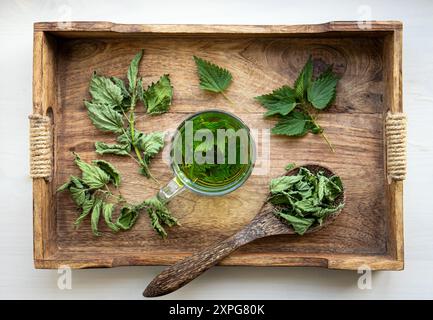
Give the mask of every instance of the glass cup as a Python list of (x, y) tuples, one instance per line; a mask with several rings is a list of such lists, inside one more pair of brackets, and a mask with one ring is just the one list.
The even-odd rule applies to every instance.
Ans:
[[(219, 196), (227, 194), (242, 186), (249, 177), (253, 169), (256, 155), (255, 144), (248, 127), (240, 118), (228, 112), (217, 110), (207, 110), (194, 114), (183, 121), (176, 131), (171, 141), (170, 162), (174, 177), (167, 185), (160, 189), (158, 196), (161, 201), (166, 202), (186, 189), (205, 196)], [(220, 168), (224, 168), (230, 172), (229, 176), (220, 178), (218, 174), (213, 176), (212, 172), (219, 172)], [(204, 165), (198, 169), (209, 168), (206, 174), (202, 174), (200, 169), (200, 176), (194, 176), (194, 169), (199, 165)]]

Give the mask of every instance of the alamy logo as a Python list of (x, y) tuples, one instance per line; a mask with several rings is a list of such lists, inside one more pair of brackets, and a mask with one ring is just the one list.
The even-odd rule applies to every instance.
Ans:
[(247, 164), (254, 161), (254, 151), (253, 142), (250, 138), (249, 130), (242, 128), (236, 130), (231, 128), (227, 129), (220, 129), (214, 130), (202, 128), (194, 132), (193, 127), (193, 121), (186, 121), (183, 135), (179, 130), (175, 136), (173, 161), (178, 164)]
[(67, 265), (63, 265), (58, 268), (58, 274), (60, 274), (57, 281), (57, 285), (60, 290), (71, 290), (72, 288), (72, 273), (71, 268)]
[(358, 278), (358, 280), (357, 284), (359, 289), (364, 290), (368, 289), (366, 290), (372, 289), (372, 273), (371, 268), (367, 265), (361, 265), (358, 269), (357, 273), (362, 275)]

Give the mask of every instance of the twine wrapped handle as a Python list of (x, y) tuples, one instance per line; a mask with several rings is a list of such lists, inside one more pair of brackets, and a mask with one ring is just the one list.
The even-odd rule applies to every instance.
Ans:
[(406, 128), (407, 122), (405, 114), (401, 113), (392, 113), (388, 112), (386, 118), (385, 127), (386, 131), (387, 145), (387, 169), (388, 175), (391, 179), (396, 180), (404, 180), (406, 175)]
[(52, 148), (51, 125), (51, 120), (48, 116), (44, 116), (39, 114), (33, 114), (29, 116), (30, 122), (30, 176), (33, 178), (44, 178), (48, 180), (51, 178), (52, 166)]

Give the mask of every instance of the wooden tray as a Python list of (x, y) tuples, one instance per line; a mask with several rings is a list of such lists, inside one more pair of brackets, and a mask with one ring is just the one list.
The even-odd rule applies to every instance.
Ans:
[[(387, 153), (384, 123), (387, 112), (402, 112), (401, 85), (401, 48), (402, 26), (400, 22), (373, 22), (367, 30), (355, 22), (334, 22), (317, 25), (277, 26), (157, 25), (126, 25), (103, 22), (71, 22), (65, 23), (35, 23), (34, 31), (33, 113), (50, 117), (52, 124), (52, 163), (50, 177), (34, 179), (34, 261), (36, 268), (55, 268), (65, 264), (73, 268), (108, 267), (127, 265), (164, 265), (173, 263), (197, 250), (229, 236), (248, 222), (255, 215), (265, 198), (270, 178), (282, 174), (287, 163), (320, 163), (333, 169), (346, 183), (347, 207), (332, 225), (317, 233), (303, 236), (278, 236), (259, 240), (241, 249), (220, 263), (226, 265), (285, 266), (317, 266), (338, 269), (356, 269), (364, 263), (373, 269), (401, 270), (403, 266), (402, 182), (389, 179), (387, 173)], [(309, 54), (313, 55), (315, 64), (332, 63), (341, 75), (336, 103), (319, 118), (336, 149), (333, 155), (320, 137), (310, 135), (301, 139), (271, 136), (270, 172), (267, 176), (253, 175), (243, 187), (225, 197), (207, 198), (186, 191), (169, 205), (183, 226), (169, 229), (169, 238), (162, 240), (151, 229), (147, 216), (143, 215), (131, 231), (117, 234), (107, 232), (98, 238), (93, 236), (88, 223), (83, 223), (77, 231), (72, 227), (78, 211), (67, 194), (56, 194), (54, 190), (72, 174), (78, 174), (70, 151), (78, 151), (85, 161), (97, 158), (93, 144), (97, 140), (111, 141), (113, 136), (96, 130), (88, 118), (82, 100), (88, 96), (88, 84), (93, 69), (103, 74), (124, 77), (130, 60), (141, 47), (145, 52), (140, 68), (146, 85), (163, 74), (170, 73), (175, 92), (173, 104), (169, 113), (156, 117), (147, 117), (137, 125), (143, 130), (173, 129), (191, 113), (211, 108), (217, 108), (235, 113), (252, 128), (271, 128), (275, 122), (263, 118), (264, 109), (252, 98), (294, 80)], [(235, 78), (227, 94), (241, 107), (235, 110), (221, 97), (206, 93), (199, 89), (193, 55), (201, 56), (228, 68)], [(158, 192), (154, 184), (137, 173), (137, 168), (132, 162), (116, 156), (106, 156), (124, 173), (122, 192), (132, 202), (137, 202)], [(170, 169), (162, 160), (161, 154), (152, 163), (152, 171), (160, 181), (167, 182), (172, 176)]]

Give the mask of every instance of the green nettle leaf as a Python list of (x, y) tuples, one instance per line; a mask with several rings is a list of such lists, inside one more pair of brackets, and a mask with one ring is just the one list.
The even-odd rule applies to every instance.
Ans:
[(100, 104), (107, 105), (112, 107), (119, 106), (122, 104), (123, 97), (121, 88), (116, 85), (113, 81), (108, 78), (103, 76), (98, 76), (95, 72), (92, 77), (90, 82), (89, 91), (93, 99), (93, 104)]
[(86, 190), (84, 189), (74, 187), (70, 187), (69, 189), (72, 198), (77, 205), (78, 206), (82, 206), (86, 199)]
[(116, 224), (112, 222), (112, 216), (114, 209), (114, 205), (111, 203), (102, 202), (102, 211), (104, 219), (107, 225), (112, 231), (117, 232), (121, 229), (116, 225)]
[(113, 107), (114, 110), (119, 112), (121, 113), (128, 112), (131, 106), (131, 99), (132, 99), (131, 95), (126, 87), (125, 83), (123, 80), (116, 77), (110, 77), (111, 81), (117, 86), (121, 89), (121, 91), (123, 98), (122, 103)]
[(100, 217), (102, 206), (103, 203), (101, 199), (95, 199), (95, 201), (94, 205), (92, 209), (91, 216), (91, 227), (92, 231), (95, 236), (100, 236), (101, 234), (98, 230), (99, 219)]
[(329, 72), (325, 72), (308, 87), (307, 94), (308, 101), (317, 109), (322, 110), (328, 106), (335, 96), (336, 92), (336, 87), (338, 82), (338, 78), (331, 72), (327, 71)]
[(275, 206), (277, 210), (274, 214), (293, 227), (296, 233), (303, 235), (312, 225), (321, 225), (324, 219), (329, 215), (334, 213), (343, 208), (344, 203), (335, 203), (335, 199), (343, 193), (343, 187), (340, 178), (336, 176), (329, 178), (321, 171), (314, 173), (310, 171), (306, 167), (301, 167), (296, 175), (284, 176), (273, 179), (270, 183), (271, 196), (267, 200)]
[(232, 76), (229, 71), (214, 64), (209, 61), (202, 59), (198, 57), (194, 56), (194, 60), (196, 64), (200, 81), (200, 87), (201, 89), (217, 93), (220, 93), (227, 89), (230, 84), (232, 80)]
[(57, 192), (61, 192), (69, 189), (73, 184), (71, 180), (68, 181), (62, 185), (57, 189)]
[(149, 215), (151, 219), (151, 224), (155, 231), (157, 231), (160, 236), (164, 237), (168, 236), (162, 224), (166, 225), (170, 227), (176, 225), (177, 225), (177, 220), (173, 217), (165, 204), (160, 201), (157, 197), (153, 197), (144, 201), (144, 204)]
[(97, 189), (102, 187), (107, 184), (110, 180), (110, 176), (104, 171), (98, 167), (94, 165), (89, 164), (81, 160), (79, 156), (76, 154), (75, 162), (82, 172), (82, 181), (92, 189)]
[(297, 79), (294, 84), (296, 97), (302, 100), (306, 97), (307, 90), (311, 83), (313, 74), (313, 67), (312, 58), (310, 55), (307, 61)]
[(121, 208), (119, 217), (118, 217), (116, 222), (116, 226), (123, 230), (128, 230), (132, 228), (132, 227), (135, 223), (139, 215), (139, 211), (136, 207), (128, 205)]
[(129, 83), (129, 90), (131, 94), (135, 92), (137, 83), (138, 67), (143, 54), (143, 50), (140, 51), (140, 52), (136, 54), (132, 60), (128, 69), (127, 76)]
[(109, 144), (102, 142), (96, 142), (95, 145), (96, 153), (101, 154), (99, 155), (108, 154), (123, 155), (121, 156), (128, 155), (131, 151), (131, 147), (130, 143), (122, 144)]
[(110, 163), (104, 160), (94, 160), (91, 162), (102, 170), (107, 174), (108, 174), (110, 178), (110, 182), (111, 182), (116, 186), (114, 187), (119, 187), (121, 180), (121, 175), (117, 168), (115, 167)]
[(164, 132), (152, 132), (148, 134), (146, 134), (142, 133), (139, 137), (137, 141), (137, 145), (138, 147), (143, 153), (147, 161), (148, 160), (154, 156), (163, 148), (164, 144), (164, 136), (165, 136)]
[(81, 207), (82, 207), (82, 211), (80, 215), (76, 220), (74, 223), (75, 226), (78, 227), (84, 219), (84, 218), (88, 216), (88, 215), (92, 209), (95, 201), (95, 199), (93, 196), (85, 200)]
[(286, 171), (289, 171), (296, 167), (296, 164), (294, 163), (288, 163), (285, 168)]
[(318, 207), (319, 202), (314, 198), (312, 197), (308, 197), (294, 203), (295, 210), (297, 209), (302, 213), (309, 213), (316, 212), (320, 210), (320, 207)]
[(273, 91), (272, 93), (256, 97), (256, 98), (264, 107), (269, 110), (264, 114), (265, 117), (279, 114), (284, 116), (288, 114), (295, 108), (297, 104), (296, 100), (295, 91), (291, 88), (287, 86), (284, 86), (280, 88)]
[(82, 206), (86, 199), (87, 195), (87, 186), (85, 186), (83, 181), (79, 178), (75, 176), (71, 175), (69, 181), (64, 184), (57, 189), (57, 192), (61, 192), (67, 190), (70, 192), (71, 196), (74, 201), (78, 206)]
[[(99, 154), (129, 155), (139, 163), (141, 172), (146, 176), (155, 180), (149, 169), (150, 159), (156, 155), (164, 146), (164, 132), (145, 133), (136, 130), (136, 118), (135, 110), (137, 101), (142, 101), (146, 106), (148, 114), (158, 114), (167, 112), (171, 104), (173, 96), (173, 90), (168, 73), (164, 75), (156, 82), (151, 84), (145, 92), (142, 79), (139, 75), (139, 66), (143, 53), (143, 49), (131, 60), (127, 73), (128, 85), (121, 78), (100, 76), (94, 73), (89, 84), (89, 91), (92, 97), (91, 101), (83, 101), (90, 119), (97, 129), (112, 132), (117, 135), (117, 143), (95, 142), (95, 150)], [(69, 180), (58, 188), (58, 192), (68, 190), (72, 198), (80, 209), (80, 214), (74, 224), (78, 226), (89, 214), (90, 216), (92, 231), (95, 235), (101, 235), (98, 231), (98, 224), (101, 212), (108, 227), (115, 232), (121, 229), (128, 230), (133, 226), (141, 210), (145, 208), (145, 204), (134, 205), (128, 204), (118, 190), (114, 195), (108, 185), (112, 183), (117, 189), (121, 184), (121, 174), (112, 164), (104, 160), (93, 160), (91, 164), (82, 161), (75, 152), (75, 162), (81, 171), (81, 178), (71, 176)], [(172, 225), (175, 220), (163, 206), (156, 209), (151, 207), (152, 216), (156, 216), (161, 224)], [(114, 223), (112, 216), (116, 207), (119, 203), (123, 203), (119, 216)], [(156, 218), (151, 218), (154, 227), (161, 233), (161, 229), (157, 227)], [(125, 128), (125, 119), (128, 123)]]
[(312, 214), (314, 217), (322, 219), (328, 215), (333, 213), (343, 208), (344, 206), (343, 202), (342, 204), (341, 202), (338, 206), (334, 207), (331, 206), (327, 207), (320, 208), (320, 209)]
[(343, 185), (340, 177), (338, 176), (332, 176), (329, 180), (338, 188), (338, 192), (339, 191), (343, 190)]
[[(119, 143), (110, 144), (103, 142), (95, 142), (95, 149), (98, 154), (111, 154), (124, 156), (127, 155), (136, 159), (140, 166), (140, 171), (147, 177), (155, 179), (149, 170), (148, 166), (150, 158), (156, 154), (155, 150), (160, 150), (162, 147), (158, 139), (160, 133), (151, 134), (149, 137), (141, 133), (136, 133), (136, 119), (135, 108), (138, 100), (142, 101), (146, 106), (148, 114), (160, 114), (168, 111), (172, 101), (173, 91), (168, 74), (163, 75), (156, 83), (152, 83), (145, 92), (143, 88), (143, 80), (139, 76), (139, 65), (143, 55), (143, 49), (131, 60), (127, 73), (128, 88), (122, 79), (115, 77), (106, 78), (95, 74), (91, 81), (93, 101), (84, 101), (89, 117), (94, 125), (99, 129), (103, 131), (108, 131), (118, 134), (117, 140)], [(144, 159), (142, 159), (141, 150), (144, 154)], [(125, 120), (127, 120), (127, 126), (125, 129)], [(130, 137), (132, 131), (135, 137)], [(69, 188), (66, 185), (61, 188)]]
[(121, 92), (124, 98), (130, 98), (130, 94), (123, 80), (120, 79), (116, 77), (112, 76), (111, 78), (110, 76), (111, 81), (117, 86), (121, 89)]
[(331, 202), (335, 200), (341, 193), (343, 189), (343, 187), (340, 178), (336, 176), (334, 176), (327, 180), (324, 191), (324, 196), (327, 200)]
[(308, 124), (311, 122), (311, 117), (303, 112), (297, 111), (294, 111), (277, 123), (277, 125), (270, 131), (274, 134), (293, 136), (303, 136), (308, 132), (309, 128)]
[(101, 104), (97, 104), (87, 101), (83, 101), (88, 111), (88, 115), (93, 124), (99, 129), (103, 131), (108, 131), (113, 132), (119, 134), (123, 132), (123, 128), (124, 124), (122, 114), (118, 112), (111, 107), (107, 105)]
[(287, 221), (287, 223), (291, 225), (297, 234), (302, 235), (311, 227), (315, 220), (315, 219), (311, 218), (307, 218), (297, 217), (293, 215), (287, 214), (281, 212), (277, 212), (276, 215), (281, 217), (282, 218)]
[(323, 198), (325, 195), (326, 184), (328, 183), (329, 179), (323, 175), (321, 174), (319, 177), (318, 181), (317, 190), (318, 200), (321, 201), (323, 200)]
[(173, 89), (171, 85), (170, 79), (168, 74), (164, 74), (156, 83), (152, 83), (148, 88), (143, 94), (143, 99), (145, 104), (147, 108), (147, 113), (154, 115), (163, 113), (167, 112), (171, 104), (173, 95)]
[(272, 134), (277, 134), (298, 137), (306, 135), (309, 132), (313, 134), (320, 134), (334, 153), (334, 148), (325, 134), (323, 129), (316, 121), (316, 117), (311, 115), (311, 109), (316, 109), (321, 110), (329, 106), (334, 99), (336, 94), (336, 87), (338, 79), (332, 70), (332, 66), (329, 66), (317, 79), (313, 80), (313, 61), (311, 56), (310, 56), (297, 78), (294, 84), (294, 90), (286, 85), (275, 90), (271, 93), (257, 97), (255, 98), (268, 110), (263, 116), (277, 116), (282, 118), (272, 130)]
[[(194, 152), (206, 152), (213, 149), (215, 144), (213, 139), (207, 139), (201, 143), (196, 147), (195, 146)], [(225, 141), (221, 141), (220, 144), (219, 148), (221, 151), (226, 149), (225, 148), (226, 144)]]
[(297, 182), (301, 181), (303, 177), (298, 175), (294, 176), (284, 176), (276, 178), (271, 180), (270, 185), (270, 189), (271, 193), (276, 193), (281, 192), (287, 190), (294, 184)]
[(143, 102), (144, 102), (144, 91), (142, 78), (140, 78), (137, 82), (137, 92), (136, 94), (139, 100)]
[(161, 223), (157, 214), (155, 211), (150, 210), (149, 213), (148, 213), (151, 220), (151, 224), (153, 228), (161, 237), (165, 238), (167, 235), (167, 233), (161, 224)]
[[(128, 130), (128, 131), (122, 134), (117, 137), (117, 142), (121, 145), (131, 145), (131, 137), (130, 130)], [(137, 132), (137, 130), (134, 131)], [(137, 134), (134, 135), (137, 136)]]

